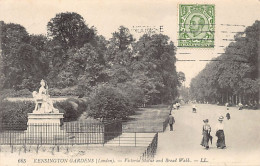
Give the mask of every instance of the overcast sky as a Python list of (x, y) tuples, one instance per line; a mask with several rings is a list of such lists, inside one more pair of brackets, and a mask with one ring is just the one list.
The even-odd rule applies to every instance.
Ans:
[[(196, 3), (201, 4), (206, 3), (215, 4), (216, 27), (215, 28), (215, 47), (210, 49), (186, 48), (178, 48), (176, 57), (180, 60), (195, 60), (197, 61), (179, 61), (176, 63), (177, 71), (183, 71), (187, 77), (186, 86), (189, 85), (191, 78), (195, 77), (205, 66), (207, 62), (202, 62), (198, 60), (209, 60), (223, 52), (223, 46), (227, 46), (230, 41), (226, 41), (222, 39), (233, 39), (234, 32), (244, 31), (245, 27), (240, 25), (248, 26), (253, 24), (256, 20), (260, 20), (260, 0), (212, 0), (204, 1), (198, 0), (194, 1), (190, 0), (164, 0), (162, 1), (156, 0), (98, 0), (17, 0), (0, 0), (0, 19), (7, 23), (18, 23), (25, 27), (30, 34), (47, 34), (47, 22), (58, 13), (63, 12), (75, 12), (81, 15), (89, 26), (95, 26), (97, 29), (99, 34), (105, 36), (108, 40), (111, 36), (111, 33), (117, 30), (120, 25), (124, 25), (130, 29), (135, 38), (137, 38), (143, 33), (138, 33), (132, 30), (134, 26), (152, 26), (159, 29), (163, 25), (163, 34), (168, 35), (177, 47), (178, 32), (178, 4), (187, 4)], [(228, 26), (224, 24), (237, 25), (235, 26)], [(229, 33), (224, 33), (221, 31), (226, 31)]]

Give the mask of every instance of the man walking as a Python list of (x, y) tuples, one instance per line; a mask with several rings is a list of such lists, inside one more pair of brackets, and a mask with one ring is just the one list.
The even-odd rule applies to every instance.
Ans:
[(169, 119), (170, 131), (173, 131), (173, 125), (175, 122), (175, 120), (171, 113), (169, 115)]

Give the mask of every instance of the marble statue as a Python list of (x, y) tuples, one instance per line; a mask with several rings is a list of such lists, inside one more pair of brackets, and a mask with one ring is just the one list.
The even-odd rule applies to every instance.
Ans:
[(34, 90), (32, 94), (34, 99), (34, 100), (36, 104), (33, 113), (59, 113), (59, 110), (53, 107), (53, 103), (51, 99), (49, 94), (48, 93), (48, 87), (46, 81), (45, 81), (42, 79), (40, 83), (41, 86), (38, 93), (35, 91)]

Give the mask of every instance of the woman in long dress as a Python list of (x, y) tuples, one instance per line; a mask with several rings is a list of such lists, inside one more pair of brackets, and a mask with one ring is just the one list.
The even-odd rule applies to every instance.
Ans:
[(218, 120), (219, 122), (216, 127), (216, 136), (218, 137), (216, 145), (217, 145), (217, 149), (218, 148), (224, 149), (226, 146), (225, 141), (224, 126), (223, 121), (224, 117), (222, 116), (220, 116)]
[(202, 131), (203, 139), (202, 137), (201, 145), (205, 147), (207, 150), (209, 147), (209, 143), (211, 128), (209, 124), (208, 123), (208, 119), (206, 119), (202, 121), (204, 122), (204, 123)]

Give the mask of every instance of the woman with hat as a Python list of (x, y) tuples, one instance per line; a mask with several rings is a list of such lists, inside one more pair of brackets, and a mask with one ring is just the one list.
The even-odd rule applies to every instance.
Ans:
[(211, 128), (209, 124), (208, 123), (208, 119), (203, 120), (204, 123), (202, 133), (203, 137), (201, 143), (201, 145), (205, 147), (207, 150), (209, 147), (209, 140), (211, 136), (210, 137)]
[(222, 149), (226, 147), (225, 142), (224, 127), (223, 121), (224, 117), (222, 116), (220, 116), (218, 120), (219, 122), (216, 127), (216, 135), (218, 138), (216, 145), (217, 145), (217, 148), (221, 148)]

